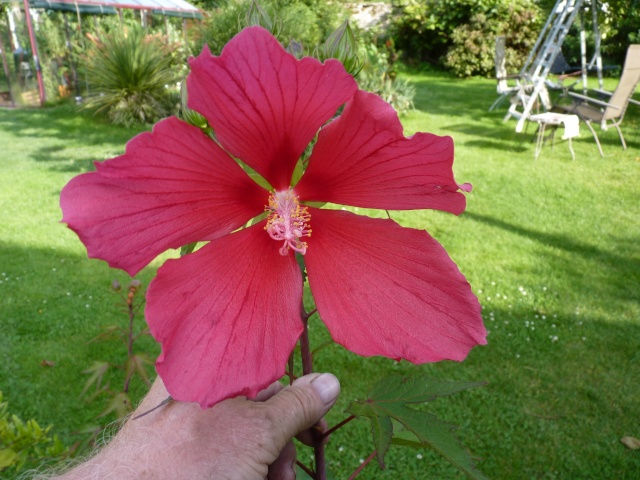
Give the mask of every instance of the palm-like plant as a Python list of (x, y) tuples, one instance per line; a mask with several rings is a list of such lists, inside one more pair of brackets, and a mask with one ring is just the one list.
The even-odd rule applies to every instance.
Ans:
[(90, 36), (91, 45), (87, 53), (86, 63), (89, 82), (98, 93), (87, 100), (84, 105), (105, 112), (114, 123), (129, 126), (135, 123), (152, 123), (170, 113), (166, 85), (174, 83), (178, 77), (178, 68), (173, 65), (173, 52), (175, 48), (167, 43), (161, 35), (148, 35), (139, 27), (130, 27), (125, 30), (116, 31), (99, 37)]

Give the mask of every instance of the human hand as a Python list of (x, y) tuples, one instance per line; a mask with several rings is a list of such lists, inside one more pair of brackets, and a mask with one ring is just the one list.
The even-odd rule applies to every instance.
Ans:
[[(200, 479), (285, 480), (295, 479), (296, 451), (291, 439), (319, 422), (335, 402), (339, 393), (339, 382), (332, 374), (310, 374), (296, 380), (291, 386), (285, 387), (277, 382), (261, 392), (254, 401), (242, 397), (226, 400), (207, 410), (203, 410), (195, 403), (171, 402), (157, 411), (136, 420), (128, 420), (110, 444), (96, 456), (61, 477), (65, 480), (88, 479), (183, 479), (196, 480)], [(153, 408), (167, 398), (168, 394), (161, 379), (157, 379), (132, 418)]]

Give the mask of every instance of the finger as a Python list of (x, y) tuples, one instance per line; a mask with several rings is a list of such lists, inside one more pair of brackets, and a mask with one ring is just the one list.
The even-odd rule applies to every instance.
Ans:
[(298, 379), (290, 386), (286, 387), (263, 404), (267, 410), (264, 414), (272, 420), (271, 430), (274, 443), (281, 448), (294, 436), (318, 422), (334, 404), (340, 391), (340, 386), (336, 377), (331, 374), (324, 373), (307, 375)]
[(318, 434), (321, 434), (327, 430), (328, 424), (324, 418), (309, 428), (299, 433), (296, 438), (304, 444), (309, 446), (313, 446)]
[(267, 400), (284, 388), (284, 386), (278, 381), (276, 381), (270, 385), (270, 386), (258, 393), (254, 399), (251, 400), (255, 401), (262, 402)]
[(295, 480), (296, 476), (295, 466), (296, 462), (296, 447), (290, 440), (285, 446), (276, 460), (269, 467), (267, 479), (270, 480)]

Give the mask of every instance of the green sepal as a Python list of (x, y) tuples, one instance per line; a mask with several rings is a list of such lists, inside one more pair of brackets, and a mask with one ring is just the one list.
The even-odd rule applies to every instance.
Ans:
[(304, 173), (304, 167), (303, 162), (299, 160), (296, 164), (292, 175), (292, 179), (291, 184), (293, 185), (297, 184), (302, 177)]
[(304, 256), (298, 252), (295, 252), (295, 257), (301, 272), (302, 276), (302, 283), (304, 284), (307, 278), (306, 267), (304, 259)]
[(247, 173), (250, 178), (256, 183), (263, 188), (271, 192), (272, 188), (268, 181), (263, 177), (259, 174), (253, 170), (248, 170)]
[(317, 208), (321, 208), (329, 202), (305, 202), (304, 204), (307, 206)]
[(181, 99), (180, 118), (184, 121), (203, 130), (206, 134), (211, 129), (206, 118), (195, 110), (188, 108), (188, 95), (186, 83), (186, 79), (184, 79), (181, 84), (181, 88), (180, 93)]
[(180, 255), (181, 257), (191, 253), (195, 250), (196, 247), (198, 242), (193, 242), (188, 244), (181, 247), (180, 251)]

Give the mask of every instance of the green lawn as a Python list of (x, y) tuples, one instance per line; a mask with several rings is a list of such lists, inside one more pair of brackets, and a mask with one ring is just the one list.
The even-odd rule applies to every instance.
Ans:
[[(623, 126), (629, 148), (624, 152), (614, 129), (600, 135), (607, 158), (601, 158), (589, 131), (581, 125), (581, 137), (574, 142), (577, 160), (573, 161), (565, 142), (545, 146), (538, 161), (533, 161), (533, 126), (527, 135), (514, 133), (515, 122), (502, 123), (505, 106), (497, 112), (486, 112), (495, 98), (495, 83), (484, 79), (458, 80), (437, 72), (407, 74), (417, 87), (416, 110), (403, 119), (408, 134), (421, 130), (453, 136), (456, 146), (456, 180), (473, 183), (466, 212), (459, 217), (433, 211), (391, 214), (404, 225), (425, 228), (444, 244), (481, 299), (490, 344), (475, 349), (464, 363), (445, 362), (417, 367), (384, 359), (360, 359), (336, 345), (323, 349), (316, 358), (316, 369), (333, 371), (341, 379), (344, 393), (328, 419), (330, 424), (340, 421), (349, 400), (363, 396), (374, 381), (389, 373), (427, 373), (435, 378), (489, 382), (487, 386), (434, 402), (428, 409), (460, 427), (457, 434), (479, 460), (479, 468), (492, 479), (640, 479), (640, 453), (626, 449), (619, 441), (624, 435), (640, 436), (640, 207), (636, 195), (640, 169), (640, 108), (631, 107)], [(53, 426), (68, 445), (79, 438), (71, 433), (92, 422), (104, 406), (100, 400), (87, 404), (80, 395), (86, 378), (80, 373), (95, 360), (119, 360), (123, 348), (116, 343), (88, 343), (104, 325), (124, 320), (110, 286), (113, 279), (128, 282), (125, 273), (109, 270), (103, 262), (88, 259), (80, 241), (59, 222), (58, 194), (71, 177), (92, 167), (91, 162), (117, 155), (134, 132), (112, 127), (89, 116), (75, 114), (69, 106), (43, 110), (0, 110), (0, 387), (13, 412)], [(458, 479), (463, 475), (430, 452), (392, 447), (385, 472), (370, 464), (360, 478), (387, 479)], [(372, 451), (366, 422), (354, 422), (332, 436), (327, 455), (337, 478), (346, 478)], [(311, 320), (312, 344), (320, 344), (328, 335), (318, 320)], [(146, 286), (153, 276), (153, 267), (138, 276)], [(143, 346), (153, 354), (158, 348), (149, 342)], [(43, 359), (56, 365), (42, 366)], [(310, 451), (299, 454), (304, 461)]]

